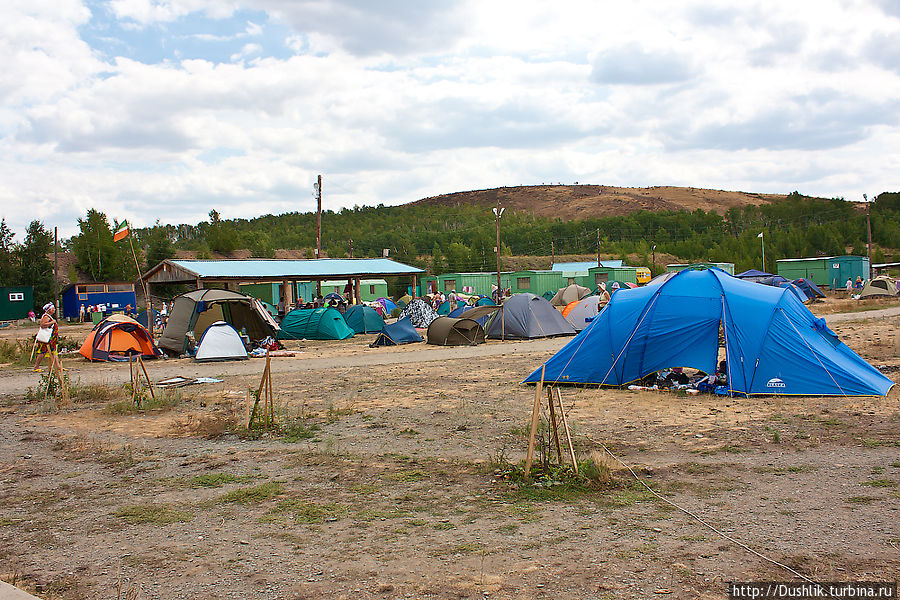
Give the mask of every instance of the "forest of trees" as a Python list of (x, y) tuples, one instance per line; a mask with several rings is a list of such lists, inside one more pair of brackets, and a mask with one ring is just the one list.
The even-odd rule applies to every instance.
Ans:
[[(631, 259), (635, 265), (651, 266), (652, 248), (685, 262), (702, 261), (733, 262), (738, 271), (761, 266), (760, 232), (765, 232), (766, 270), (776, 272), (776, 259), (866, 253), (866, 220), (863, 206), (838, 199), (810, 198), (795, 192), (781, 202), (730, 209), (725, 215), (704, 211), (638, 212), (627, 215), (572, 221), (535, 216), (529, 211), (504, 211), (501, 232), (503, 255), (550, 256), (553, 241), (555, 254), (596, 254), (599, 229), (601, 254)], [(386, 248), (393, 259), (427, 269), (430, 273), (488, 271), (495, 269), (495, 221), (490, 209), (473, 205), (443, 206), (417, 204), (392, 207), (356, 207), (323, 213), (323, 252), (332, 258), (349, 257), (351, 239), (354, 257), (379, 257)], [(209, 212), (209, 220), (195, 225), (156, 225), (132, 231), (134, 256), (129, 241), (112, 242), (117, 223), (98, 210), (90, 210), (78, 221), (79, 233), (62, 244), (77, 257), (77, 269), (98, 281), (131, 281), (137, 277), (135, 258), (143, 270), (175, 255), (176, 249), (193, 250), (201, 258), (247, 248), (255, 257), (272, 257), (278, 248), (302, 250), (311, 258), (315, 246), (316, 214), (292, 213), (223, 221), (216, 210)], [(52, 298), (52, 236), (40, 221), (32, 221), (22, 242), (18, 244), (5, 221), (0, 221), (0, 282), (4, 285), (32, 285), (35, 289), (35, 301), (38, 305)], [(900, 256), (900, 193), (882, 193), (870, 204), (874, 263)]]
[[(550, 255), (553, 241), (556, 254), (591, 254), (597, 252), (597, 232), (599, 228), (601, 253), (621, 257), (637, 254), (639, 264), (650, 265), (652, 248), (685, 261), (733, 262), (739, 270), (761, 265), (760, 232), (765, 232), (767, 270), (774, 272), (778, 258), (866, 253), (866, 215), (860, 204), (837, 199), (810, 198), (795, 192), (779, 203), (730, 209), (725, 215), (705, 211), (639, 212), (620, 216), (571, 221), (533, 216), (531, 212), (506, 211), (502, 218), (502, 252), (508, 255)], [(323, 213), (323, 250), (329, 257), (348, 257), (351, 243), (354, 257), (376, 257), (388, 248), (391, 258), (436, 272), (489, 271), (495, 268), (495, 220), (489, 209), (472, 205), (446, 206), (411, 205), (391, 207), (357, 207)], [(198, 251), (200, 256), (247, 247), (257, 257), (272, 257), (276, 248), (304, 249), (310, 257), (315, 246), (315, 213), (292, 213), (262, 216), (252, 219), (221, 220), (216, 211), (210, 212), (210, 221), (194, 225), (164, 225), (137, 232), (143, 244), (154, 236), (169, 239), (174, 248)], [(883, 193), (872, 204), (873, 262), (880, 262), (900, 246), (900, 193)]]

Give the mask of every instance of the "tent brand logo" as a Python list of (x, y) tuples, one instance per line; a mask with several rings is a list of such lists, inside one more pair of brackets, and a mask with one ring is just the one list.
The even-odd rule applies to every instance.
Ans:
[(785, 388), (785, 383), (779, 378), (772, 378), (767, 383), (767, 387), (772, 388)]

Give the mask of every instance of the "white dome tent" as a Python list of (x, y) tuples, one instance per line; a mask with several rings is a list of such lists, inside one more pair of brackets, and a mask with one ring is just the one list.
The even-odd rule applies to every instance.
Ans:
[(195, 357), (195, 361), (208, 361), (241, 360), (248, 359), (248, 355), (240, 336), (233, 326), (224, 321), (218, 321), (208, 326), (201, 339)]

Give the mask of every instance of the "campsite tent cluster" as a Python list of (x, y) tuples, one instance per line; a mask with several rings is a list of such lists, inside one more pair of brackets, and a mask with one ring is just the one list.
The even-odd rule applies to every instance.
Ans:
[[(822, 292), (807, 280), (780, 281), (765, 272), (745, 273), (735, 278), (713, 267), (669, 273), (638, 289), (619, 289), (605, 305), (585, 288), (571, 286), (562, 289), (550, 300), (528, 293), (515, 294), (499, 306), (460, 306), (448, 316), (441, 316), (422, 299), (408, 299), (397, 322), (386, 324), (376, 309), (364, 305), (350, 307), (344, 314), (330, 307), (292, 310), (278, 325), (257, 299), (224, 290), (199, 290), (178, 297), (158, 347), (147, 329), (129, 317), (114, 314), (94, 327), (79, 350), (88, 360), (128, 360), (132, 357), (156, 358), (166, 351), (177, 356), (194, 346), (196, 360), (247, 359), (246, 342), (266, 339), (348, 339), (356, 334), (377, 333), (371, 347), (423, 342), (419, 329), (425, 329), (425, 341), (438, 345), (476, 345), (488, 339), (522, 340), (578, 334), (524, 381), (528, 383), (623, 386), (664, 370), (679, 367), (715, 374), (724, 347), (728, 395), (788, 394), (797, 395), (885, 395), (894, 383), (843, 344), (832, 331), (803, 304)], [(892, 280), (877, 278), (870, 283), (886, 294), (897, 294)]]

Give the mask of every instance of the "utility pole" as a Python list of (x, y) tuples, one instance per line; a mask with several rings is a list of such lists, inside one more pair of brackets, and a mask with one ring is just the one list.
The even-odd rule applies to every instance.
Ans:
[(497, 269), (497, 281), (498, 297), (501, 301), (503, 292), (501, 284), (501, 263), (500, 254), (501, 250), (500, 233), (500, 218), (505, 208), (501, 209), (500, 207), (499, 198), (498, 198), (496, 207), (493, 211), (496, 217), (496, 247)]
[[(58, 228), (54, 226), (54, 302), (58, 309), (60, 304), (58, 282)], [(78, 282), (70, 282), (74, 284)]]
[(353, 258), (353, 242), (351, 237), (349, 240), (349, 258)]
[(320, 258), (321, 250), (321, 225), (322, 203), (322, 176), (319, 175), (315, 186), (317, 197), (317, 219), (316, 242), (316, 248), (315, 257), (316, 259)]
[(601, 266), (600, 251), (600, 230), (598, 227), (597, 232), (597, 266), (599, 267)]
[(870, 217), (870, 208), (867, 194), (863, 194), (866, 205), (867, 234), (867, 256), (869, 264), (868, 277), (871, 280), (873, 271), (871, 253), (872, 239)]
[(652, 261), (651, 278), (654, 276), (656, 268), (655, 254), (656, 246), (657, 245), (653, 244), (652, 249)]
[(553, 268), (552, 267), (555, 262), (555, 248), (554, 243), (555, 242), (551, 241), (551, 269)]

